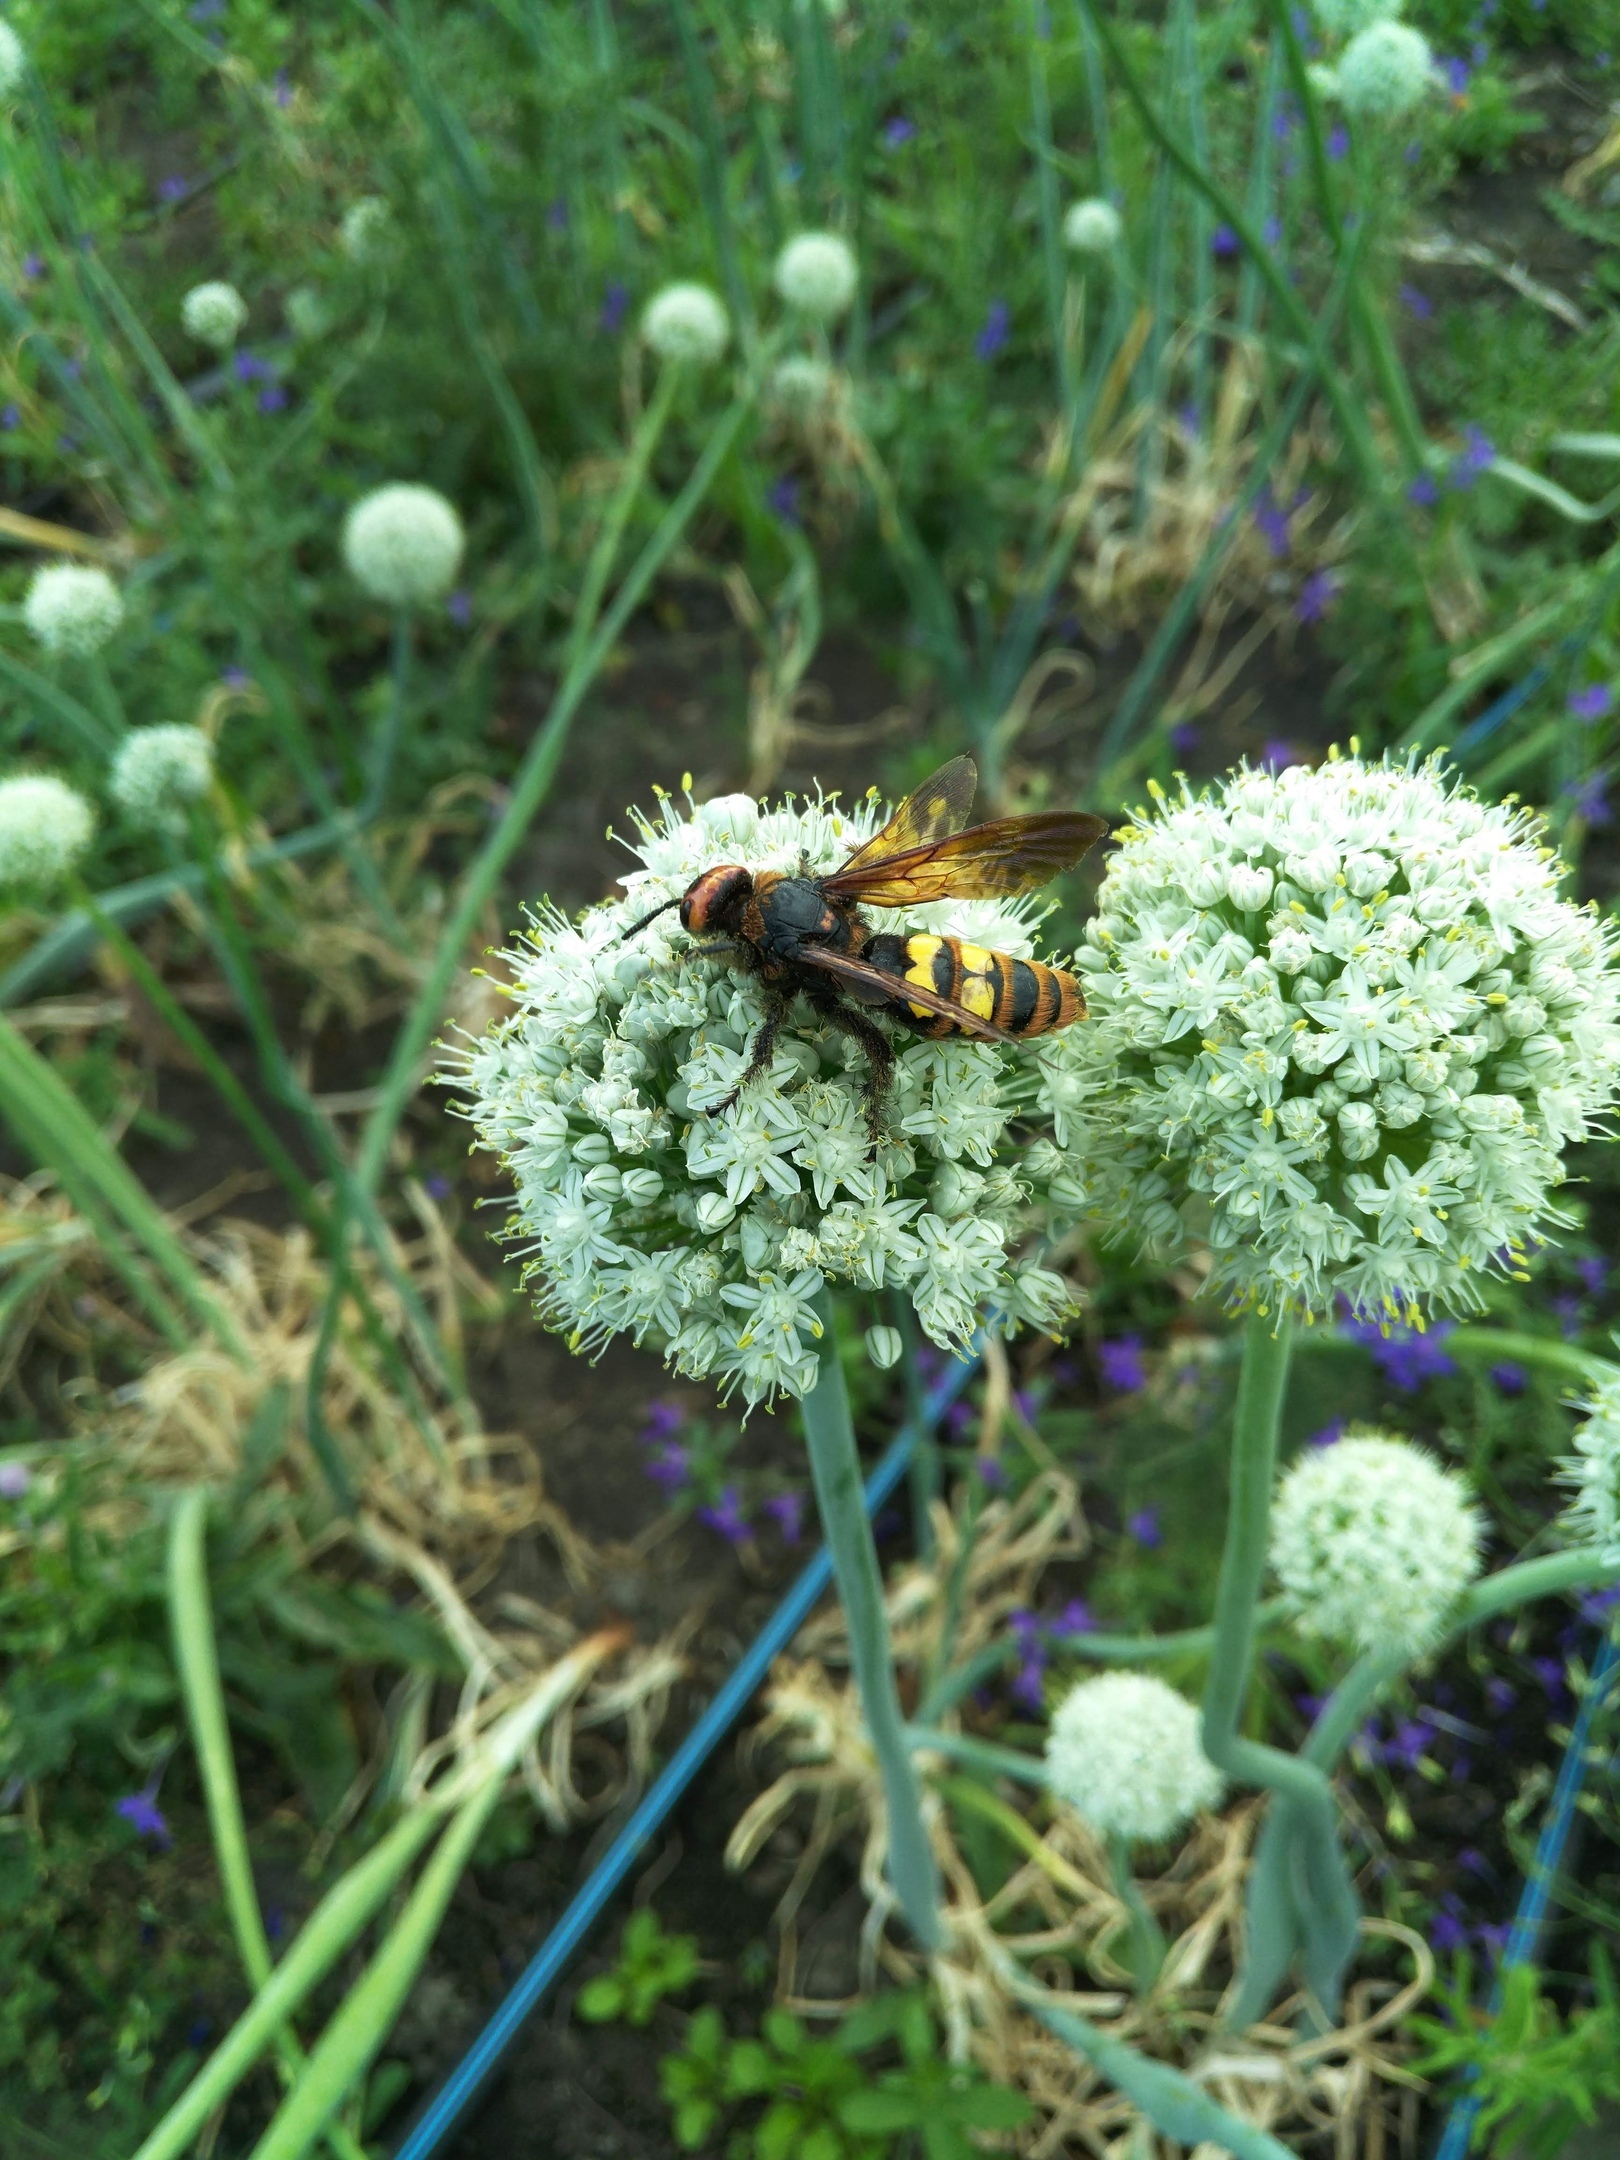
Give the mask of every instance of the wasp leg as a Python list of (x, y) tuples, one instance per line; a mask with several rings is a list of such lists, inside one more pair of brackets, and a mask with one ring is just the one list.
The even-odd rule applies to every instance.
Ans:
[(834, 1027), (854, 1040), (864, 1050), (870, 1068), (864, 1093), (867, 1121), (873, 1149), (882, 1134), (884, 1107), (893, 1077), (895, 1058), (889, 1042), (873, 1022), (829, 987), (818, 985), (809, 994), (814, 1009)]
[(753, 949), (736, 941), (727, 940), (714, 943), (690, 946), (681, 951), (678, 957), (681, 963), (696, 959), (711, 959), (726, 955), (749, 955)]
[(761, 1074), (769, 1072), (777, 1034), (788, 1016), (790, 1008), (786, 1000), (774, 997), (754, 1038), (749, 1062), (736, 1085), (727, 1095), (707, 1109), (704, 1114), (710, 1117), (718, 1116), (737, 1102), (744, 1088)]

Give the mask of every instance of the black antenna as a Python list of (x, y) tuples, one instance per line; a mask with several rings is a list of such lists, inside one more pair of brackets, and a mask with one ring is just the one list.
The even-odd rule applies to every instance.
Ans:
[(660, 915), (680, 905), (681, 896), (676, 896), (652, 911), (622, 933), (618, 942), (624, 942), (637, 934)]

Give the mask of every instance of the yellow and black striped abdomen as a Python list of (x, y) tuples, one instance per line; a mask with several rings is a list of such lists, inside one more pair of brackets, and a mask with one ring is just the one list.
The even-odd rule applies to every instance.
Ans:
[[(1066, 972), (949, 937), (918, 933), (907, 936), (879, 933), (862, 948), (861, 959), (885, 974), (913, 982), (962, 1007), (966, 1012), (1019, 1037), (1035, 1037), (1066, 1026), (1084, 1016), (1085, 1008), (1076, 979)], [(898, 994), (884, 1010), (916, 1033), (937, 1038), (971, 1032), (953, 1019), (924, 1010)]]

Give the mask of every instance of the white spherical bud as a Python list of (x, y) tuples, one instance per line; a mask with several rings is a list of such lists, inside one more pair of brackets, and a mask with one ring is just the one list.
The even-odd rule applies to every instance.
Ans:
[(1415, 108), (1433, 83), (1433, 59), (1428, 42), (1419, 31), (1400, 21), (1381, 20), (1358, 32), (1346, 47), (1336, 68), (1339, 100), (1350, 114), (1371, 119), (1397, 119)]
[(1394, 1649), (1417, 1652), (1434, 1639), (1451, 1608), (1479, 1572), (1483, 1522), (1465, 1480), (1418, 1446), (1390, 1435), (1367, 1432), (1297, 1457), (1280, 1484), (1272, 1512), (1271, 1563), (1303, 1633), (1367, 1651)]
[(1313, 0), (1313, 13), (1326, 36), (1336, 39), (1352, 37), (1375, 23), (1396, 17), (1401, 13), (1402, 0)]
[(1341, 1146), (1347, 1159), (1353, 1162), (1365, 1160), (1377, 1152), (1380, 1140), (1379, 1123), (1374, 1109), (1365, 1102), (1350, 1101), (1338, 1112), (1337, 1123)]
[(826, 412), (833, 402), (835, 383), (833, 369), (825, 362), (808, 354), (792, 354), (780, 361), (772, 371), (769, 384), (771, 401), (783, 415), (794, 421), (804, 422)]
[(1227, 890), (1232, 903), (1240, 912), (1253, 913), (1265, 908), (1270, 903), (1274, 881), (1271, 871), (1263, 867), (1240, 861), (1232, 865), (1227, 878)]
[(665, 362), (710, 366), (723, 354), (730, 337), (729, 315), (719, 297), (707, 287), (694, 281), (667, 285), (650, 301), (642, 317), (642, 337), (651, 350)]
[(723, 1192), (705, 1192), (696, 1201), (696, 1220), (699, 1227), (708, 1233), (724, 1229), (736, 1216), (736, 1208)]
[(1110, 1671), (1084, 1681), (1071, 1690), (1053, 1716), (1045, 1753), (1050, 1790), (1101, 1835), (1156, 1842), (1171, 1837), (1220, 1796), (1222, 1776), (1202, 1750), (1199, 1715), (1192, 1704), (1156, 1676)]
[(60, 883), (76, 866), (93, 837), (93, 811), (83, 797), (61, 780), (49, 775), (22, 775), (0, 782), (0, 886), (35, 891), (47, 891)]
[(377, 196), (366, 196), (357, 201), (344, 213), (339, 230), (340, 246), (353, 262), (361, 266), (374, 266), (386, 257), (391, 236), (392, 216), (387, 200)]
[(184, 807), (206, 795), (214, 770), (213, 744), (203, 730), (184, 724), (159, 724), (133, 729), (118, 748), (109, 776), (109, 793), (133, 824), (150, 829), (173, 830), (183, 825)]
[(433, 488), (411, 483), (394, 483), (372, 491), (351, 508), (344, 523), (342, 545), (345, 561), (357, 581), (373, 598), (398, 608), (439, 600), (449, 591), (461, 562), (465, 542), (462, 524), (453, 506)]
[(904, 1340), (898, 1329), (887, 1326), (872, 1326), (865, 1331), (864, 1342), (869, 1361), (879, 1370), (888, 1370), (898, 1364), (904, 1352)]
[(660, 1197), (664, 1189), (664, 1180), (657, 1171), (644, 1167), (633, 1167), (623, 1171), (621, 1182), (622, 1196), (628, 1204), (639, 1206), (650, 1205)]
[(1105, 198), (1095, 197), (1072, 203), (1064, 218), (1062, 231), (1065, 245), (1074, 252), (1089, 255), (1104, 255), (1117, 246), (1123, 235), (1123, 221), (1117, 208)]
[(0, 98), (10, 98), (21, 87), (26, 73), (26, 57), (24, 48), (16, 33), (7, 22), (0, 20)]
[(1427, 1107), (1424, 1096), (1397, 1080), (1389, 1080), (1379, 1086), (1374, 1097), (1378, 1122), (1385, 1130), (1402, 1130), (1414, 1124), (1426, 1113)]
[(1291, 927), (1281, 929), (1272, 935), (1269, 947), (1271, 962), (1281, 975), (1296, 976), (1307, 967), (1312, 957), (1313, 949), (1308, 934)]
[(775, 287), (789, 306), (818, 322), (831, 323), (847, 312), (858, 286), (858, 268), (852, 248), (839, 235), (823, 232), (804, 232), (789, 240), (777, 256), (774, 274)]
[(235, 287), (226, 282), (216, 280), (200, 284), (187, 292), (182, 302), (181, 317), (185, 332), (196, 341), (223, 352), (233, 347), (248, 317), (247, 304)]
[(100, 650), (116, 632), (124, 619), (124, 604), (118, 588), (104, 570), (75, 564), (56, 564), (40, 569), (31, 580), (22, 609), (27, 627), (50, 655), (86, 657)]
[(1374, 852), (1356, 852), (1347, 857), (1344, 867), (1344, 873), (1348, 890), (1357, 898), (1367, 899), (1386, 888), (1393, 873), (1393, 865), (1385, 856)]

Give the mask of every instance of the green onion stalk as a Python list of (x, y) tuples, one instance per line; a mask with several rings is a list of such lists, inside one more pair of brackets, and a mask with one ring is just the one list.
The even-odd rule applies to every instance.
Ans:
[(938, 1871), (922, 1814), (920, 1789), (900, 1708), (876, 1548), (866, 1508), (848, 1396), (838, 1356), (835, 1317), (831, 1299), (824, 1287), (814, 1302), (821, 1328), (817, 1383), (801, 1400), (801, 1415), (819, 1513), (849, 1631), (852, 1664), (884, 1792), (892, 1883), (911, 1930), (924, 1949), (935, 1952), (943, 1943)]

